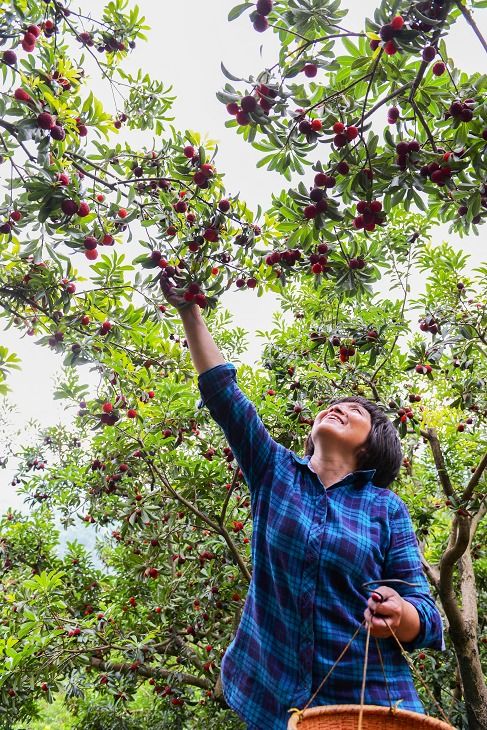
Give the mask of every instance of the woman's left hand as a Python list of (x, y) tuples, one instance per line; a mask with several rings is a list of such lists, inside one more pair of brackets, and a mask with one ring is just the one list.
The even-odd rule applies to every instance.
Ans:
[[(403, 612), (404, 601), (398, 592), (387, 586), (380, 586), (377, 591), (373, 591), (368, 600), (367, 607), (364, 613), (364, 617), (371, 628), (370, 632), (373, 637), (380, 638), (386, 638), (393, 636), (383, 619), (384, 618), (396, 634), (401, 623)], [(383, 596), (383, 600), (381, 603), (379, 593)]]

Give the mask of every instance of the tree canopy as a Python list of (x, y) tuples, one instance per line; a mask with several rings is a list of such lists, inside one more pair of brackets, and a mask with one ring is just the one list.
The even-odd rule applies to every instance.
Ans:
[[(178, 315), (160, 294), (161, 276), (174, 284), (187, 301), (198, 304), (223, 355), (238, 366), (238, 382), (254, 403), (274, 439), (301, 454), (316, 411), (336, 395), (359, 394), (378, 402), (399, 430), (405, 455), (401, 472), (393, 487), (408, 504), (421, 546), (425, 569), (448, 628), (446, 653), (418, 652), (411, 659), (427, 711), (438, 714), (437, 702), (455, 727), (473, 730), (487, 725), (485, 596), (487, 571), (485, 540), (487, 441), (487, 262), (471, 271), (466, 254), (449, 243), (434, 244), (434, 226), (446, 222), (454, 234), (478, 233), (487, 216), (487, 76), (463, 72), (448, 55), (448, 33), (456, 22), (469, 23), (473, 42), (487, 48), (475, 18), (486, 1), (382, 2), (360, 28), (346, 28), (346, 9), (336, 0), (260, 0), (235, 6), (228, 20), (248, 15), (248, 33), (276, 34), (280, 42), (277, 62), (254, 77), (238, 78), (222, 65), (222, 89), (214, 90), (241, 142), (263, 153), (258, 165), (282, 174), (283, 187), (267, 210), (251, 210), (239, 196), (227, 193), (215, 143), (204, 142), (197, 130), (179, 130), (172, 117), (173, 89), (130, 67), (130, 53), (150, 29), (135, 4), (113, 0), (94, 18), (54, 0), (0, 0), (1, 73), (0, 151), (5, 192), (0, 207), (0, 312), (4, 327), (14, 327), (57, 354), (66, 368), (54, 395), (74, 412), (71, 425), (46, 428), (22, 447), (13, 487), (24, 496), (30, 512), (11, 510), (1, 518), (0, 727), (30, 727), (47, 702), (65, 703), (66, 726), (81, 729), (243, 727), (225, 703), (219, 680), (220, 661), (238, 625), (252, 570), (250, 500), (242, 473), (221, 432), (198, 402), (196, 377)], [(281, 303), (257, 368), (240, 363), (246, 335), (220, 303), (224, 292), (236, 289), (251, 298), (273, 291)], [(56, 518), (62, 526), (97, 531), (97, 561), (80, 541), (72, 541), (61, 556)], [(94, 96), (84, 67), (90, 63), (116, 98), (116, 111)], [(0, 345), (0, 390), (7, 394), (9, 371), (19, 365), (16, 355)], [(116, 141), (120, 129), (146, 134), (145, 146)], [(410, 281), (417, 271), (425, 278), (424, 292), (413, 300)], [(378, 296), (377, 284), (390, 281), (388, 296)]]

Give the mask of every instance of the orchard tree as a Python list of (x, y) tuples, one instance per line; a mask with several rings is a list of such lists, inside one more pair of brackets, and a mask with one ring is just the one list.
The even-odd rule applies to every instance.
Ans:
[[(487, 295), (487, 264), (469, 273), (466, 256), (447, 245), (431, 245), (432, 225), (449, 221), (455, 234), (477, 233), (487, 214), (485, 76), (457, 70), (447, 52), (447, 33), (455, 22), (469, 22), (476, 42), (486, 45), (470, 11), (483, 2), (383, 3), (358, 30), (343, 27), (346, 10), (321, 0), (244, 3), (230, 12), (230, 20), (248, 12), (251, 32), (277, 32), (281, 45), (277, 63), (254, 78), (240, 79), (223, 67), (228, 82), (218, 94), (243, 139), (265, 154), (259, 164), (281, 173), (294, 187), (275, 196), (269, 210), (254, 216), (236, 192), (226, 193), (213, 146), (193, 131), (179, 132), (171, 123), (171, 91), (145, 73), (123, 70), (134, 44), (144, 39), (145, 19), (122, 0), (109, 3), (98, 20), (56, 1), (0, 5), (4, 90), (0, 98), (0, 150), (6, 185), (0, 228), (0, 302), (5, 322), (59, 354), (67, 369), (54, 394), (75, 408), (72, 428), (50, 428), (22, 449), (20, 467), (13, 482), (30, 506), (29, 516), (11, 510), (1, 521), (2, 577), (0, 703), (8, 723), (29, 721), (43, 704), (61, 694), (82, 728), (138, 728), (243, 727), (222, 696), (219, 672), (221, 658), (237, 628), (250, 577), (250, 500), (240, 469), (220, 430), (197, 404), (196, 379), (178, 318), (159, 292), (161, 276), (174, 283), (186, 300), (200, 305), (224, 357), (237, 363), (244, 349), (244, 334), (218, 302), (227, 289), (276, 293), (292, 324), (279, 315), (267, 334), (261, 369), (239, 366), (239, 383), (255, 404), (275, 440), (302, 454), (315, 411), (337, 394), (360, 393), (382, 405), (402, 435), (405, 460), (395, 488), (408, 503), (416, 525), (426, 571), (448, 626), (446, 656), (421, 652), (411, 659), (427, 709), (436, 712), (426, 685), (457, 727), (474, 729), (487, 727), (487, 691), (484, 680), (486, 628), (479, 610), (486, 597), (485, 526)], [(75, 541), (60, 558), (53, 515), (63, 524), (96, 531), (101, 567), (95, 567), (87, 550)], [(88, 72), (98, 73), (114, 94), (116, 109), (108, 111), (89, 89)], [(428, 277), (424, 295), (411, 301), (409, 281), (418, 270)], [(373, 285), (386, 275), (399, 298), (379, 299)], [(18, 363), (14, 354), (1, 349), (0, 378)], [(147, 133), (144, 149), (131, 146), (130, 131)], [(95, 375), (96, 389), (84, 383), (86, 367)]]

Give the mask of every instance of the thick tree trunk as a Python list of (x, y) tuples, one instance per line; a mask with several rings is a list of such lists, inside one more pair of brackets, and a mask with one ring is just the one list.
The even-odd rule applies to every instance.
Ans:
[(450, 624), (450, 635), (457, 655), (463, 687), (463, 692), (469, 726), (469, 730), (487, 730), (487, 687), (484, 680), (478, 650), (477, 637), (457, 635), (455, 631)]
[[(457, 561), (460, 581), (460, 589), (462, 600), (461, 609), (453, 590), (452, 575), (449, 570), (440, 571), (440, 580), (439, 591), (442, 604), (449, 623), (449, 633), (456, 652), (463, 688), (463, 693), (469, 725), (469, 730), (487, 730), (487, 686), (483, 675), (478, 648), (478, 627), (477, 592), (470, 546), (470, 539), (466, 548)], [(455, 541), (457, 537), (453, 532), (452, 536)]]

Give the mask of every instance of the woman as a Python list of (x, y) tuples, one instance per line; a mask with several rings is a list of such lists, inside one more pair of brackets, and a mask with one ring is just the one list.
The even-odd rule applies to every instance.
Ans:
[[(402, 460), (399, 438), (392, 424), (376, 405), (360, 397), (338, 399), (316, 416), (303, 459), (271, 438), (250, 401), (237, 386), (235, 367), (224, 359), (208, 331), (198, 306), (186, 303), (163, 277), (160, 281), (167, 300), (179, 310), (202, 396), (199, 407), (206, 406), (224, 433), (250, 488), (253, 529), (251, 549), (253, 572), (238, 631), (223, 656), (221, 672), (223, 692), (230, 707), (246, 722), (249, 730), (286, 730), (290, 707), (304, 707), (365, 617), (371, 631), (371, 638), (365, 697), (365, 704), (389, 705), (389, 699), (403, 709), (423, 712), (408, 666), (383, 619), (386, 620), (407, 651), (421, 647), (444, 648), (442, 622), (424, 576), (412, 523), (403, 501), (387, 488), (398, 474)], [(310, 706), (333, 704), (359, 704), (366, 633), (363, 628)], [(362, 586), (367, 581), (376, 581), (372, 594)], [(408, 583), (395, 583), (397, 590), (385, 581), (398, 578)], [(380, 645), (388, 689), (378, 655)]]

